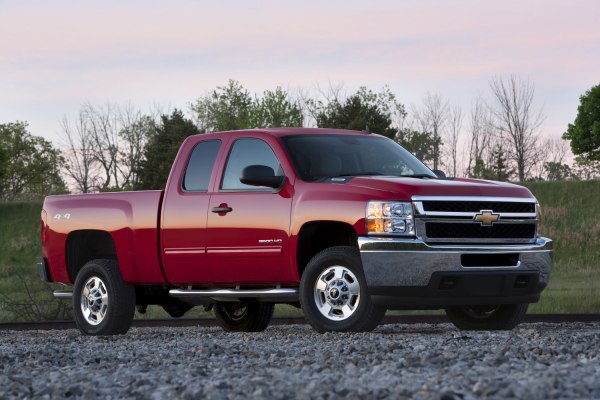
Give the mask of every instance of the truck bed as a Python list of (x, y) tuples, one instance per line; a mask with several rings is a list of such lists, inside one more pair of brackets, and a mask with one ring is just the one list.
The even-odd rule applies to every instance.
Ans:
[(137, 191), (135, 192), (123, 192), (54, 196), (46, 197), (42, 212), (42, 240), (46, 242), (43, 249), (51, 280), (55, 282), (73, 283), (75, 276), (70, 276), (68, 265), (69, 253), (66, 239), (72, 235), (77, 235), (90, 237), (90, 233), (104, 231), (109, 233), (112, 237), (122, 276), (127, 282), (143, 284), (164, 283), (165, 280), (160, 263), (158, 250), (159, 246), (159, 214), (164, 191)]

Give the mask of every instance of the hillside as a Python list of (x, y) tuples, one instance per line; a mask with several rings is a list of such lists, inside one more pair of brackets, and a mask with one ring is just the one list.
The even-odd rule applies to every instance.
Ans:
[[(540, 302), (530, 307), (530, 312), (545, 313), (600, 313), (600, 221), (599, 217), (600, 181), (581, 182), (538, 182), (526, 184), (537, 197), (542, 207), (542, 234), (554, 239), (555, 263), (550, 285), (543, 294)], [(0, 207), (0, 321), (65, 318), (69, 313), (70, 302), (59, 302), (52, 299), (51, 294), (52, 288), (40, 283), (35, 270), (35, 260), (40, 255), (39, 230), (39, 216), (42, 203), (2, 203)], [(162, 312), (155, 310), (150, 316), (165, 316)]]

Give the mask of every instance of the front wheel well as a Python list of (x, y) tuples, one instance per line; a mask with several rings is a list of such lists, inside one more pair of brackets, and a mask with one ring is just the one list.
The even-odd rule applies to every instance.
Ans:
[(99, 230), (79, 230), (69, 233), (66, 242), (66, 261), (68, 274), (71, 282), (74, 282), (78, 273), (85, 264), (90, 260), (99, 259), (118, 260), (113, 238), (108, 232)]
[(327, 248), (337, 246), (350, 246), (358, 248), (358, 237), (356, 232), (352, 226), (346, 223), (335, 221), (313, 221), (303, 225), (298, 234), (297, 259), (298, 275), (302, 276), (304, 269), (310, 260), (318, 253)]

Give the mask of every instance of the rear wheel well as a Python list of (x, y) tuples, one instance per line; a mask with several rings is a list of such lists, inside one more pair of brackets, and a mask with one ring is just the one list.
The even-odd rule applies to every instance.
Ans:
[(71, 283), (74, 282), (79, 271), (88, 261), (95, 259), (106, 259), (117, 260), (117, 254), (112, 236), (107, 231), (93, 230), (80, 230), (69, 233), (66, 244), (66, 257), (67, 269)]
[(302, 276), (304, 269), (310, 260), (318, 253), (327, 248), (335, 246), (350, 246), (358, 248), (358, 237), (353, 227), (346, 223), (334, 221), (315, 221), (304, 224), (298, 235), (297, 258), (297, 264), (299, 276)]

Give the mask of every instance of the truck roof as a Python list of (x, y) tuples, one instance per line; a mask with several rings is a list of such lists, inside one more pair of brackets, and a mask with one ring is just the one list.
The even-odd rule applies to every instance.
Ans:
[(224, 135), (245, 134), (243, 133), (258, 132), (268, 134), (277, 137), (295, 135), (328, 134), (360, 135), (368, 135), (372, 134), (372, 132), (351, 130), (332, 128), (301, 128), (295, 127), (293, 128), (258, 128), (242, 130), (214, 132), (203, 134), (197, 134), (200, 135), (213, 134)]

